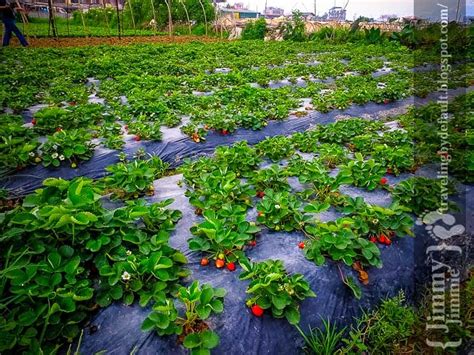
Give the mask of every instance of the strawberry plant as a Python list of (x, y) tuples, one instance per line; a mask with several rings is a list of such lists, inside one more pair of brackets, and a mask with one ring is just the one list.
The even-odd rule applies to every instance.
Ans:
[[(72, 342), (79, 333), (89, 315), (99, 306), (105, 307), (115, 300), (131, 305), (136, 298), (143, 307), (150, 302), (161, 302), (177, 289), (176, 282), (189, 273), (180, 266), (186, 262), (185, 256), (168, 245), (169, 235), (178, 216), (168, 222), (162, 220), (169, 215), (162, 205), (147, 212), (147, 206), (128, 206), (108, 211), (101, 206), (100, 191), (89, 179), (79, 178), (74, 180), (46, 179), (43, 188), (26, 197), (21, 207), (1, 214), (0, 229), (0, 263), (3, 267), (0, 273), (2, 280), (0, 308), (4, 311), (1, 316), (2, 332), (1, 352), (55, 353), (63, 344)], [(149, 230), (141, 219), (153, 217), (153, 229)]]
[(256, 145), (256, 150), (260, 156), (264, 156), (268, 158), (274, 162), (277, 162), (284, 158), (288, 158), (294, 153), (294, 149), (290, 139), (286, 137), (282, 136), (276, 136), (272, 137), (269, 137), (264, 140), (260, 142)]
[(0, 138), (0, 165), (4, 168), (21, 168), (28, 165), (41, 162), (41, 158), (37, 155), (37, 150), (39, 143), (36, 137), (29, 129), (25, 128), (20, 125), (12, 123), (13, 124), (5, 124), (1, 125), (2, 135)]
[(122, 148), (125, 144), (122, 137), (122, 126), (117, 123), (104, 123), (100, 128), (100, 134), (104, 139), (103, 143), (107, 148), (116, 150)]
[(405, 145), (396, 147), (390, 147), (385, 144), (383, 145), (376, 145), (373, 152), (372, 157), (379, 162), (384, 165), (389, 172), (395, 175), (398, 175), (402, 172), (410, 171), (414, 169), (415, 164), (413, 147), (409, 145)]
[[(434, 211), (442, 207), (442, 203), (440, 197), (445, 189), (440, 180), (437, 180), (424, 177), (412, 177), (396, 185), (392, 192), (392, 196), (395, 202), (409, 209), (419, 217), (428, 211)], [(446, 193), (453, 193), (454, 191), (453, 187), (449, 186)], [(456, 204), (450, 203), (449, 208), (454, 208)]]
[(359, 152), (365, 156), (370, 155), (373, 151), (375, 145), (379, 142), (380, 138), (377, 134), (369, 133), (370, 134), (365, 134), (354, 137), (347, 145), (350, 150), (354, 152)]
[(240, 262), (243, 271), (240, 276), (240, 280), (251, 280), (246, 292), (252, 296), (246, 300), (247, 306), (251, 308), (253, 313), (257, 316), (261, 316), (265, 310), (269, 310), (274, 318), (286, 318), (290, 324), (298, 324), (300, 320), (300, 315), (299, 308), (300, 302), (309, 297), (316, 297), (316, 295), (311, 289), (308, 283), (301, 274), (288, 274), (284, 267), (283, 262), (279, 260), (268, 260), (258, 263), (253, 263), (244, 257)]
[(305, 254), (308, 259), (313, 261), (318, 265), (322, 265), (325, 261), (325, 257), (329, 257), (333, 260), (338, 261), (343, 261), (347, 266), (352, 266), (354, 262), (359, 261), (368, 266), (374, 266), (379, 268), (383, 265), (380, 256), (380, 251), (376, 245), (365, 238), (360, 237), (352, 228), (354, 221), (349, 218), (343, 218), (335, 221), (313, 225), (307, 225), (305, 229), (309, 239), (305, 246)]
[(275, 192), (272, 190), (266, 190), (262, 201), (257, 205), (258, 215), (257, 221), (276, 231), (283, 231), (290, 232), (296, 229), (302, 229), (307, 218), (302, 214), (302, 202), (293, 194), (287, 191)]
[(298, 157), (290, 161), (289, 170), (292, 176), (298, 176), (299, 181), (303, 184), (312, 184), (312, 189), (308, 192), (310, 196), (314, 196), (317, 200), (324, 201), (329, 201), (338, 196), (339, 194), (339, 189), (342, 184), (348, 184), (353, 182), (352, 178), (347, 171), (340, 171), (337, 176), (334, 177), (329, 175), (326, 166), (318, 159), (314, 159), (311, 161), (304, 161)]
[(334, 168), (338, 165), (344, 163), (348, 160), (347, 157), (347, 152), (345, 148), (339, 145), (335, 144), (330, 144), (324, 143), (326, 144), (322, 144), (318, 147), (319, 159), (324, 162), (326, 166), (330, 168)]
[(154, 123), (147, 122), (143, 122), (138, 120), (138, 121), (128, 123), (128, 132), (135, 135), (135, 140), (139, 141), (140, 140), (148, 140), (161, 141), (162, 137), (162, 134), (160, 130), (160, 126)]
[(176, 307), (172, 300), (166, 299), (156, 303), (153, 307), (152, 311), (145, 320), (142, 325), (142, 330), (147, 331), (155, 330), (160, 335), (171, 335), (176, 334), (184, 347), (190, 349), (192, 354), (210, 354), (210, 349), (215, 348), (219, 342), (219, 338), (217, 334), (209, 329), (209, 327), (205, 322), (212, 313), (221, 313), (224, 308), (223, 299), (227, 293), (224, 288), (213, 288), (208, 284), (200, 285), (198, 281), (194, 281), (189, 287), (180, 287), (177, 293), (177, 297), (180, 303), (184, 305), (184, 309), (181, 313)]
[(103, 118), (104, 106), (97, 104), (88, 104), (84, 105), (72, 106), (66, 108), (54, 107), (49, 107), (38, 111), (34, 116), (34, 129), (40, 133), (52, 134), (59, 129), (72, 130), (70, 129), (86, 128), (95, 125)]
[(50, 136), (48, 136), (46, 141), (39, 148), (41, 152), (42, 164), (46, 167), (50, 166), (59, 167), (66, 160), (74, 169), (80, 161), (88, 160), (93, 156), (95, 144), (91, 143), (91, 136), (87, 131), (74, 129), (69, 131), (63, 130), (59, 131)]
[(146, 194), (154, 195), (154, 191), (153, 182), (162, 176), (167, 169), (169, 165), (156, 156), (152, 156), (147, 160), (135, 160), (131, 162), (120, 162), (114, 165), (107, 167), (105, 170), (111, 174), (103, 179), (103, 184), (107, 191), (113, 192), (113, 197), (126, 200), (133, 198), (137, 198)]
[(288, 182), (287, 171), (274, 164), (269, 168), (256, 171), (250, 179), (249, 182), (254, 186), (257, 191), (257, 195), (264, 195), (264, 190), (271, 189), (276, 191), (280, 191), (284, 190), (289, 191), (292, 189), (291, 188)]
[(226, 164), (229, 170), (233, 171), (239, 176), (247, 177), (253, 173), (257, 166), (261, 163), (261, 159), (257, 155), (256, 151), (252, 147), (248, 146), (247, 142), (243, 141), (236, 144), (231, 147), (217, 147), (215, 153), (215, 159), (217, 164)]
[(291, 136), (291, 141), (294, 147), (298, 150), (304, 153), (315, 153), (318, 151), (319, 135), (320, 134), (318, 130), (310, 130), (301, 133), (297, 133)]
[(413, 236), (411, 229), (413, 226), (413, 219), (406, 213), (409, 209), (395, 205), (390, 208), (386, 208), (379, 206), (366, 204), (361, 196), (354, 199), (348, 198), (346, 203), (342, 210), (344, 213), (349, 214), (354, 221), (352, 227), (358, 234), (377, 237), (383, 235), (387, 237), (393, 237), (396, 235), (403, 236), (408, 235)]
[(358, 187), (363, 187), (370, 191), (375, 189), (380, 186), (382, 177), (385, 175), (386, 171), (382, 164), (378, 163), (373, 159), (365, 161), (361, 153), (355, 153), (355, 160), (350, 160), (347, 164), (340, 167), (341, 168), (340, 173), (349, 176), (353, 179), (353, 184)]
[(211, 210), (203, 212), (204, 222), (201, 223), (191, 228), (192, 238), (188, 240), (190, 250), (206, 252), (215, 260), (223, 260), (226, 262), (234, 262), (240, 257), (239, 253), (247, 243), (255, 238), (255, 234), (259, 232), (260, 228), (251, 223), (246, 221), (246, 209), (241, 206), (223, 205), (222, 209), (217, 212)]
[[(242, 183), (235, 172), (229, 171), (227, 168), (219, 167), (209, 173), (201, 172), (199, 176), (195, 176), (196, 172), (191, 172), (185, 168), (184, 176), (187, 183), (191, 189), (186, 190), (186, 195), (192, 205), (203, 211), (211, 209), (216, 210), (220, 209), (224, 204), (231, 203), (248, 208), (251, 206), (251, 197), (255, 195), (255, 191), (248, 184)], [(190, 181), (191, 176), (196, 180)]]
[(327, 125), (320, 125), (317, 129), (319, 133), (319, 141), (327, 143), (339, 143), (337, 144), (349, 143), (353, 137), (369, 132), (374, 132), (383, 128), (383, 123), (376, 121), (371, 121), (359, 118), (351, 118), (353, 119), (341, 120), (335, 123)]

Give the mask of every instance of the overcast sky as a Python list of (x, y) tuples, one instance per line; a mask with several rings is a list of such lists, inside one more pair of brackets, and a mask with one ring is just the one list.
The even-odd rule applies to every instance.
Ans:
[[(347, 7), (347, 19), (353, 19), (362, 15), (376, 18), (386, 14), (395, 14), (399, 16), (408, 16), (413, 15), (414, 0), (349, 0)], [(285, 9), (285, 12), (290, 13), (293, 9), (298, 9), (302, 11), (314, 12), (314, 0), (233, 0), (227, 2), (231, 4), (238, 2), (244, 3), (249, 9), (263, 11), (265, 7), (265, 2), (267, 1), (269, 6), (279, 7)], [(318, 14), (321, 15), (334, 5), (335, 0), (316, 0)], [(336, 5), (341, 7), (345, 6), (347, 0), (336, 0)], [(472, 13), (470, 10), (474, 4), (474, 0), (467, 0), (468, 6), (468, 13)]]

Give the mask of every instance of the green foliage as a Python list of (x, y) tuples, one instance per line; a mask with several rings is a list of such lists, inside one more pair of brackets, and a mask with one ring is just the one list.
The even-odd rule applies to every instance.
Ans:
[(220, 254), (225, 255), (225, 260), (229, 262), (234, 262), (240, 257), (240, 252), (247, 243), (255, 238), (255, 234), (260, 232), (260, 228), (256, 226), (254, 222), (246, 222), (246, 209), (239, 206), (225, 205), (217, 212), (210, 210), (203, 212), (204, 222), (201, 223), (191, 228), (192, 238), (188, 240), (189, 248), (194, 251), (200, 251), (210, 253), (216, 260)]
[(308, 333), (305, 333), (298, 325), (294, 325), (304, 340), (306, 345), (304, 350), (309, 354), (331, 355), (335, 354), (337, 349), (343, 338), (346, 328), (338, 329), (338, 327), (329, 320), (322, 319), (324, 329), (309, 327)]
[(46, 141), (39, 148), (41, 152), (42, 164), (46, 167), (50, 166), (55, 167), (59, 167), (66, 160), (74, 169), (80, 161), (88, 160), (93, 156), (95, 144), (90, 141), (92, 137), (88, 132), (82, 129), (81, 130), (74, 129), (70, 130), (61, 130), (48, 137)]
[[(169, 234), (180, 215), (168, 220), (165, 204), (156, 209), (152, 206), (132, 205), (106, 211), (101, 205), (99, 191), (89, 179), (80, 178), (70, 181), (59, 179), (45, 179), (43, 188), (26, 197), (22, 207), (0, 214), (0, 258), (2, 283), (0, 290), (0, 309), (4, 310), (0, 319), (3, 334), (0, 351), (29, 351), (35, 353), (53, 353), (66, 342), (72, 342), (96, 304), (104, 308), (115, 300), (130, 304), (137, 300), (145, 307), (150, 301), (160, 302), (175, 289), (176, 282), (188, 273), (180, 267), (186, 262), (185, 256), (168, 245)], [(141, 222), (142, 217), (147, 218), (153, 214), (154, 228), (150, 229)]]
[(170, 164), (164, 163), (158, 156), (153, 156), (146, 160), (135, 160), (131, 162), (120, 162), (105, 169), (111, 174), (103, 179), (103, 185), (107, 190), (112, 192), (114, 197), (126, 200), (133, 198), (137, 198), (147, 194), (154, 194), (153, 182), (162, 176), (168, 168)]
[(288, 158), (294, 153), (294, 149), (289, 138), (282, 136), (275, 136), (273, 137), (269, 137), (262, 141), (257, 144), (256, 147), (257, 151), (260, 156), (264, 156), (268, 158), (274, 162), (276, 162), (284, 158)]
[(302, 42), (307, 40), (308, 38), (305, 32), (305, 23), (301, 13), (298, 9), (292, 12), (292, 20), (285, 23), (282, 29), (283, 36), (284, 40), (288, 40), (298, 42)]
[(372, 157), (377, 161), (378, 161), (385, 166), (387, 170), (395, 175), (398, 175), (403, 172), (411, 171), (415, 167), (414, 154), (414, 150), (412, 146), (408, 145), (401, 145), (397, 147), (390, 147), (385, 144), (383, 145), (375, 145)]
[(71, 106), (66, 108), (54, 107), (50, 107), (39, 110), (34, 116), (36, 123), (34, 126), (34, 130), (42, 134), (51, 134), (55, 132), (59, 129), (72, 130), (70, 129), (86, 128), (89, 126), (93, 126), (103, 119), (104, 109), (104, 105), (94, 104), (86, 104), (84, 105)]
[(264, 40), (267, 29), (265, 18), (262, 17), (254, 21), (248, 21), (242, 32), (242, 39), (245, 40)]
[(375, 189), (380, 186), (380, 182), (381, 178), (385, 175), (386, 171), (382, 164), (377, 162), (373, 159), (365, 161), (361, 153), (356, 153), (355, 158), (357, 159), (349, 161), (346, 165), (341, 165), (341, 172), (345, 175), (350, 176), (353, 180), (353, 184), (358, 187), (363, 187), (370, 191)]
[(16, 119), (0, 115), (0, 120), (3, 120), (0, 124), (1, 135), (0, 140), (0, 165), (2, 168), (12, 168), (23, 167), (39, 161), (35, 161), (37, 157), (37, 153), (36, 151), (39, 145), (39, 142), (36, 135), (32, 130), (22, 126), (22, 120), (18, 122)]
[[(442, 199), (439, 197), (444, 194), (450, 195), (453, 191), (451, 184), (447, 186), (443, 185), (442, 181), (423, 177), (413, 177), (397, 184), (392, 193), (393, 198), (395, 202), (409, 209), (418, 216), (420, 216), (429, 211), (434, 211), (442, 207)], [(454, 206), (450, 203), (447, 207), (450, 208)]]
[(272, 190), (265, 190), (265, 195), (262, 200), (257, 206), (259, 214), (257, 221), (276, 231), (283, 231), (290, 232), (296, 229), (300, 229), (304, 226), (305, 218), (302, 212), (302, 202), (293, 194), (287, 191), (275, 192)]
[(355, 261), (361, 261), (364, 265), (382, 268), (382, 261), (380, 257), (380, 250), (375, 244), (357, 234), (351, 227), (356, 222), (349, 218), (343, 218), (335, 221), (306, 226), (306, 231), (309, 235), (310, 239), (305, 248), (305, 253), (307, 258), (314, 261), (318, 265), (322, 265), (325, 261), (325, 257), (328, 256), (333, 260), (338, 261), (343, 261), (347, 266), (352, 266)]
[(351, 328), (348, 339), (344, 339), (344, 353), (367, 351), (374, 353), (391, 353), (395, 349), (407, 343), (409, 339), (414, 333), (414, 328), (417, 318), (414, 310), (410, 307), (405, 305), (405, 296), (402, 291), (396, 297), (383, 300), (379, 308), (372, 311), (366, 312), (357, 320), (357, 325)]
[(288, 275), (281, 260), (268, 260), (258, 263), (252, 263), (247, 259), (243, 259), (239, 261), (243, 271), (240, 276), (240, 280), (251, 280), (246, 292), (252, 295), (247, 301), (247, 305), (251, 306), (256, 304), (265, 310), (269, 309), (275, 318), (286, 318), (290, 324), (298, 324), (300, 319), (299, 303), (309, 297), (316, 297), (316, 295), (310, 288), (309, 283), (305, 280), (303, 275), (299, 274)]
[(213, 312), (217, 314), (223, 312), (224, 307), (223, 300), (226, 294), (225, 289), (219, 288), (213, 288), (207, 284), (199, 285), (199, 281), (195, 281), (188, 287), (179, 287), (177, 294), (178, 299), (185, 307), (182, 317), (171, 299), (165, 299), (155, 304), (152, 311), (145, 320), (142, 325), (142, 330), (147, 331), (155, 330), (160, 335), (170, 335), (175, 334), (184, 336), (183, 343), (184, 347), (191, 349), (193, 354), (210, 354), (210, 349), (214, 348), (218, 345), (219, 341), (217, 334), (210, 330), (202, 330), (204, 323), (210, 316)]
[(413, 220), (407, 213), (411, 209), (399, 206), (396, 204), (392, 205), (391, 208), (385, 208), (381, 206), (366, 204), (361, 196), (356, 198), (348, 198), (342, 210), (346, 214), (350, 215), (354, 222), (352, 229), (361, 235), (373, 236), (377, 237), (381, 235), (389, 236), (393, 236), (397, 235), (402, 236), (408, 235), (413, 236), (411, 229), (413, 226)]

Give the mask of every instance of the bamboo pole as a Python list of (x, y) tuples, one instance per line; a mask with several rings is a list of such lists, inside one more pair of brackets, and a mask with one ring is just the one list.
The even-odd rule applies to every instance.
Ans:
[(156, 36), (157, 23), (156, 16), (156, 14), (154, 4), (154, 0), (150, 0), (152, 9), (154, 23), (154, 27), (153, 30)]
[(188, 24), (189, 34), (190, 36), (192, 33), (192, 26), (188, 11), (185, 4), (183, 0), (179, 0), (179, 1), (182, 5), (184, 9), (186, 16)]
[(107, 9), (105, 4), (105, 0), (102, 0), (102, 3), (104, 15), (106, 24), (108, 31), (108, 35), (110, 38), (111, 34), (110, 29), (110, 25), (108, 20)]
[(57, 39), (58, 37), (57, 30), (54, 17), (54, 13), (53, 2), (52, 0), (48, 0), (48, 5), (49, 19), (48, 36), (50, 33), (50, 29), (51, 29), (53, 36), (53, 37)]
[(130, 0), (126, 1), (128, 2), (130, 10), (131, 17), (132, 19), (132, 24), (134, 29), (135, 35), (136, 33), (136, 27), (133, 11), (132, 1)]
[(121, 32), (120, 15), (119, 4), (119, 0), (115, 0), (116, 6), (117, 19), (117, 23), (118, 35), (119, 39), (121, 39)]
[(171, 5), (171, 0), (165, 0), (166, 5), (168, 10), (168, 26), (169, 36), (172, 37), (173, 35), (173, 24), (172, 20)]
[(199, 2), (203, 11), (204, 18), (205, 24), (205, 35), (208, 36), (208, 25), (206, 12), (205, 7), (202, 1), (200, 0), (199, 1)]
[(86, 36), (87, 34), (87, 32), (85, 20), (83, 11), (82, 2), (79, 2), (79, 9), (81, 17), (81, 21), (83, 25), (83, 31)]

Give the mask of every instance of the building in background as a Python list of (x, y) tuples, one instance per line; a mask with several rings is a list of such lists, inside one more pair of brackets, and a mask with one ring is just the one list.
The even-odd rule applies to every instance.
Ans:
[(335, 6), (330, 9), (329, 8), (327, 19), (330, 21), (345, 21), (346, 19), (346, 14), (347, 12), (345, 8)]
[(270, 19), (278, 18), (284, 16), (284, 9), (279, 8), (275, 7), (267, 7), (264, 12), (264, 14), (265, 18)]
[(227, 17), (235, 20), (244, 19), (256, 19), (262, 16), (261, 15), (258, 11), (256, 11), (250, 10), (246, 8), (245, 7), (242, 3), (237, 3), (232, 6), (229, 5), (225, 7), (219, 8), (220, 16), (225, 17)]

